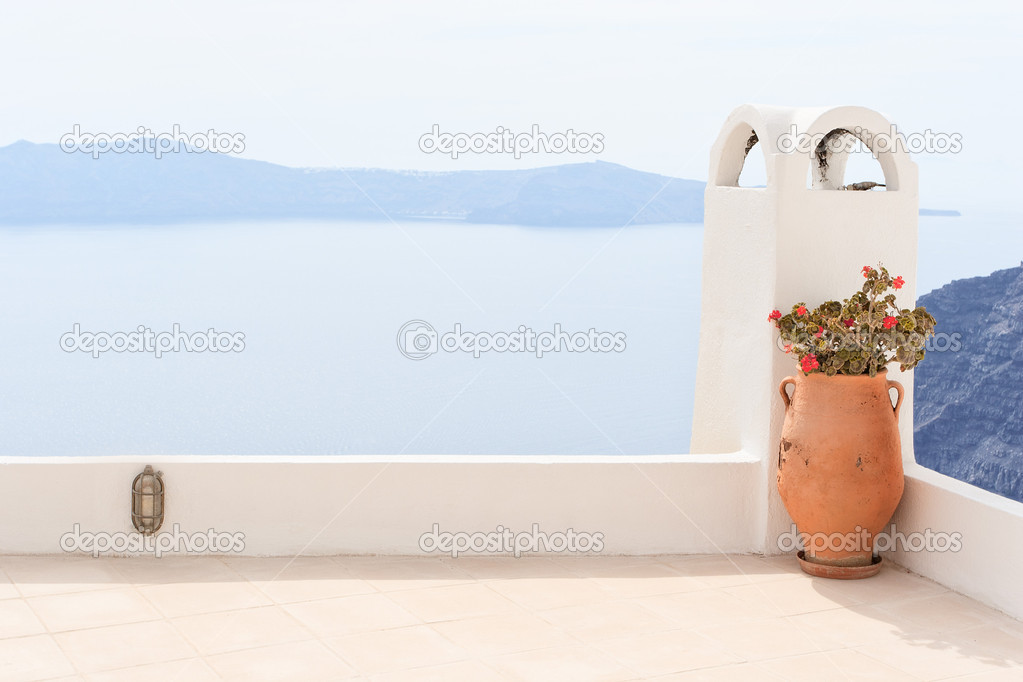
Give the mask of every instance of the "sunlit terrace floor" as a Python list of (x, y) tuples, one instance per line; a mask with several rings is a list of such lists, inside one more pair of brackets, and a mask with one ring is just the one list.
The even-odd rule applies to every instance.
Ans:
[(793, 558), (736, 556), (541, 558), (407, 558), (349, 557), (285, 559), (230, 558), (94, 559), (87, 557), (0, 557), (0, 680), (260, 680), (573, 680), (918, 679), (1023, 680), (1023, 624), (890, 564), (874, 579), (844, 582), (811, 578), (799, 572)]

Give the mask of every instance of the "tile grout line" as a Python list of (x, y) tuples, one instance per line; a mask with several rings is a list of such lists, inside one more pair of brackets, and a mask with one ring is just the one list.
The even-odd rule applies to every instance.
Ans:
[[(21, 600), (44, 629), (47, 636), (53, 643), (61, 653), (64, 658), (71, 666), (77, 676), (84, 677), (84, 674), (80, 668), (78, 662), (70, 656), (68, 652), (62, 645), (45, 621), (36, 611), (28, 601), (28, 597), (25, 597), (24, 592), (21, 588), (18, 583), (14, 582), (6, 570), (1, 567), (0, 568), (19, 594)], [(57, 676), (49, 679), (59, 679)], [(50, 596), (62, 596), (60, 595), (47, 595)]]
[[(493, 589), (490, 585), (484, 586), (498, 596), (512, 603), (520, 610), (527, 614), (539, 618), (559, 632), (570, 640), (575, 640), (576, 644), (595, 652), (601, 658), (612, 662), (642, 679), (643, 675), (631, 666), (621, 662), (614, 657), (606, 655), (594, 645), (584, 641), (579, 637), (562, 627), (545, 619), (539, 611), (535, 611), (515, 599), (508, 597)], [(529, 651), (541, 651), (557, 647), (555, 645), (550, 647), (543, 647)], [(518, 655), (525, 652), (515, 652), (504, 656)]]
[[(194, 657), (187, 659), (175, 659), (189, 661), (198, 660), (216, 675), (218, 678), (223, 679), (213, 668), (198, 649), (179, 629), (172, 621), (172, 619), (139, 589), (138, 585), (132, 583), (131, 588), (147, 603), (158, 613), (162, 616), (162, 620), (177, 634), (179, 638), (189, 646), (195, 653)], [(219, 560), (219, 557), (212, 557), (212, 560), (222, 564)]]

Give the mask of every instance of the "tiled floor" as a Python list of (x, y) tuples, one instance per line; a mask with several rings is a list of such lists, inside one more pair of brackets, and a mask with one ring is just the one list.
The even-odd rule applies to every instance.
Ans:
[(285, 559), (229, 558), (95, 559), (84, 557), (0, 557), (0, 680), (181, 680), (422, 680), (700, 680), (869, 680), (1023, 680), (1023, 624), (890, 564), (874, 579), (844, 582), (811, 578), (799, 572), (793, 558), (736, 556), (541, 558), (403, 558), (349, 557)]

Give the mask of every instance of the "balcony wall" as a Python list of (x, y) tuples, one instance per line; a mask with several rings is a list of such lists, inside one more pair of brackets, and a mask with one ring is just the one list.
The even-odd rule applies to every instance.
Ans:
[(166, 532), (177, 522), (183, 532), (244, 532), (246, 555), (331, 554), (422, 554), (418, 538), (438, 524), (442, 532), (493, 532), (499, 526), (528, 533), (536, 523), (541, 531), (603, 533), (604, 554), (743, 553), (758, 551), (760, 463), (745, 456), (685, 457), (573, 457), (405, 456), (400, 457), (218, 458), (175, 456), (142, 460), (133, 457), (5, 459), (0, 480), (0, 518), (4, 519), (0, 553), (58, 553), (60, 537), (78, 524), (83, 532), (130, 532), (130, 485), (146, 462), (163, 471), (166, 488)]

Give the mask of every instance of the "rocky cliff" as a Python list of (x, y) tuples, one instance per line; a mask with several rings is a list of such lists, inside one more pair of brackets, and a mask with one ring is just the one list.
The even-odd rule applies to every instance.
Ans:
[(1023, 263), (1020, 267), (999, 271), (985, 277), (957, 280), (918, 299), (937, 320), (937, 334), (933, 348), (916, 370), (915, 417), (915, 456), (922, 465), (1013, 499), (1023, 502)]

